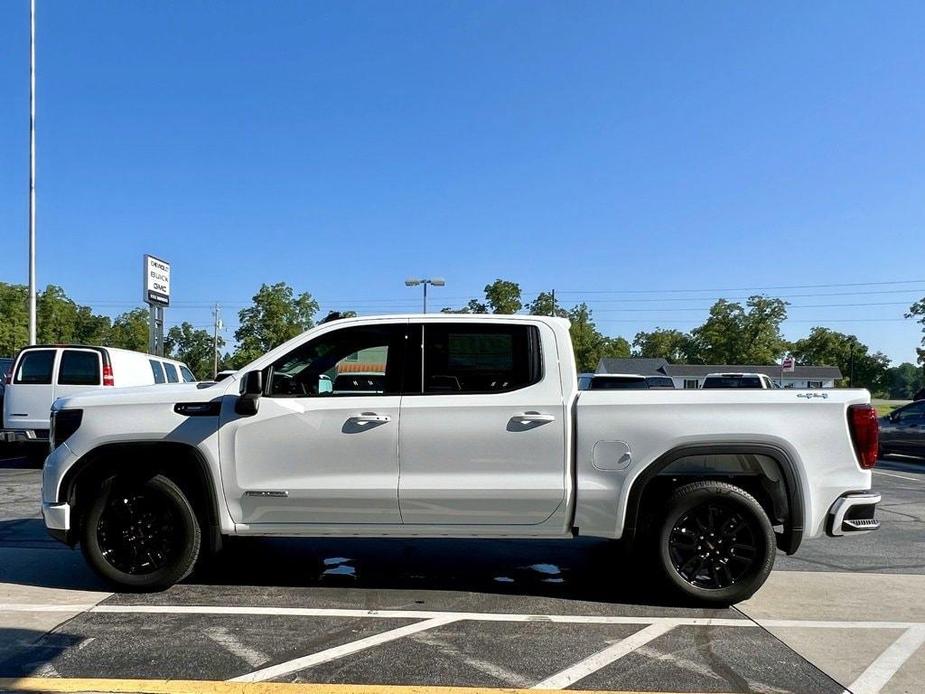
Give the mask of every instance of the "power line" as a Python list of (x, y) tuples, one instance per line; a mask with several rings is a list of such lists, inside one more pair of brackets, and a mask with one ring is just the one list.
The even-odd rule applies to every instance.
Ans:
[(876, 286), (907, 284), (925, 284), (925, 279), (917, 279), (915, 280), (900, 280), (873, 282), (839, 283), (796, 285), (786, 285), (759, 287), (749, 287), (702, 289), (685, 288), (679, 289), (658, 289), (646, 290), (624, 289), (615, 290), (601, 289), (569, 290), (560, 290), (560, 293), (577, 293), (581, 294), (598, 293), (672, 293), (746, 291), (763, 291), (797, 289)]

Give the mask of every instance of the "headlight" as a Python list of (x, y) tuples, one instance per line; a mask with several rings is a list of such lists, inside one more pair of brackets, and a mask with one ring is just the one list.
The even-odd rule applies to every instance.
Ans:
[(82, 410), (77, 409), (52, 411), (51, 416), (49, 438), (51, 445), (51, 450), (53, 451), (77, 431), (81, 424), (82, 420)]

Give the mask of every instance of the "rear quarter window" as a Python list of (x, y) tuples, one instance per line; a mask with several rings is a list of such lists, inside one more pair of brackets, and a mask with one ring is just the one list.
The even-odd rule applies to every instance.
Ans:
[(52, 384), (52, 373), (56, 354), (56, 350), (30, 350), (21, 355), (14, 379), (14, 384)]

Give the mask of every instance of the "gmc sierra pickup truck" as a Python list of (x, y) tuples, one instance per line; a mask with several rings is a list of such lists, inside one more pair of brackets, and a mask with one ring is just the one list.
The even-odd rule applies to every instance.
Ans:
[[(878, 443), (877, 419), (864, 390), (579, 390), (568, 325), (564, 319), (529, 316), (467, 316), (444, 314), (340, 319), (309, 330), (218, 383), (163, 385), (74, 394), (54, 402), (50, 454), (43, 467), (43, 517), (51, 535), (71, 545), (80, 544), (89, 564), (105, 578), (125, 589), (160, 590), (190, 574), (199, 558), (217, 550), (226, 536), (337, 536), (527, 538), (600, 537), (632, 542), (670, 587), (702, 602), (729, 603), (747, 598), (761, 586), (771, 570), (777, 548), (792, 554), (806, 537), (850, 535), (878, 528), (874, 510), (881, 497), (870, 490)], [(340, 388), (352, 372), (362, 377), (362, 387)]]

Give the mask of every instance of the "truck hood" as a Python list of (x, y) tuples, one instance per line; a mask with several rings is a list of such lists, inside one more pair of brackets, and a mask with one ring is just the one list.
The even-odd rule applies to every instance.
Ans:
[(156, 385), (107, 389), (97, 389), (76, 394), (57, 399), (52, 406), (52, 410), (82, 408), (98, 406), (152, 404), (172, 404), (178, 402), (208, 401), (220, 396), (235, 382), (231, 378), (218, 383), (207, 382), (193, 383), (161, 384)]

